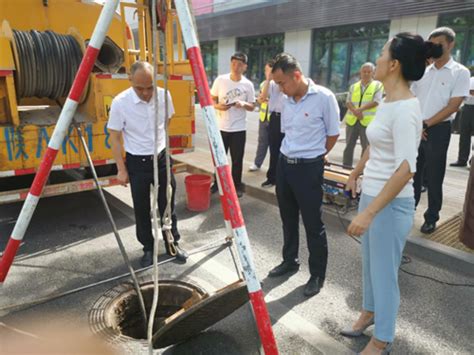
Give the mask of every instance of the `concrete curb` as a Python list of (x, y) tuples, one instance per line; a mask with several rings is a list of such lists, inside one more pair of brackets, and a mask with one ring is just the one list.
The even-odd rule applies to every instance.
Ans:
[[(416, 257), (420, 258), (445, 268), (452, 269), (468, 276), (474, 276), (474, 254), (470, 254), (439, 243), (415, 236), (409, 236), (406, 244), (405, 251)], [(273, 189), (265, 189), (250, 185), (245, 185), (245, 191), (247, 195), (260, 200), (277, 206), (277, 201), (276, 196), (273, 192)], [(180, 162), (187, 164), (189, 173), (213, 174), (211, 171), (192, 165), (183, 161)], [(327, 208), (323, 208), (323, 213), (333, 217), (339, 217), (335, 212)], [(350, 224), (350, 216), (344, 215), (340, 215), (344, 222)], [(180, 159), (175, 159), (176, 163)]]
[(426, 239), (416, 236), (409, 236), (405, 250), (412, 255), (430, 262), (436, 262), (437, 265), (454, 270), (467, 276), (474, 277), (474, 254), (470, 254), (460, 250)]

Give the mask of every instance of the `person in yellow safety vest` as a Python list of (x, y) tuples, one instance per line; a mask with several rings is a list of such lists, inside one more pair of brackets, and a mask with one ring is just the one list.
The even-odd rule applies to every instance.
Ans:
[(383, 91), (383, 86), (380, 82), (373, 79), (375, 68), (373, 63), (367, 62), (362, 65), (360, 69), (360, 80), (351, 86), (347, 97), (346, 104), (348, 110), (345, 116), (346, 128), (346, 146), (343, 155), (343, 165), (349, 168), (353, 166), (353, 156), (355, 146), (359, 137), (362, 145), (362, 154), (368, 146), (368, 141), (366, 135), (366, 129), (375, 116), (376, 109), (378, 104), (382, 99)]
[[(269, 120), (268, 109), (268, 101), (264, 102), (263, 101), (260, 105), (259, 117), (261, 122), (264, 122)], [(261, 90), (263, 85), (265, 82), (264, 80), (260, 85), (260, 90)]]
[[(268, 110), (268, 98), (262, 101), (259, 96), (256, 101), (260, 104), (259, 116), (260, 120), (259, 122), (258, 137), (258, 142), (255, 159), (253, 164), (249, 167), (249, 171), (254, 172), (260, 170), (269, 148), (269, 127), (270, 113)], [(265, 80), (260, 83), (260, 92), (261, 92), (265, 83)], [(268, 62), (265, 67), (271, 68), (271, 64), (272, 63)]]

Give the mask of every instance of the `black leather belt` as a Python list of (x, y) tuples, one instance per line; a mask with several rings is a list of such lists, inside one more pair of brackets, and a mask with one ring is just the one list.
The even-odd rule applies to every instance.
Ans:
[[(153, 155), (134, 155), (127, 152), (126, 154), (127, 158), (130, 158), (136, 160), (140, 160), (144, 162), (147, 161), (152, 161), (153, 159)], [(163, 157), (165, 153), (165, 149), (163, 149), (158, 155), (158, 159), (162, 158)]]
[(280, 152), (280, 157), (288, 164), (296, 165), (297, 164), (306, 164), (313, 163), (321, 161), (323, 161), (324, 157), (324, 155), (321, 155), (315, 158), (290, 158), (281, 153)]

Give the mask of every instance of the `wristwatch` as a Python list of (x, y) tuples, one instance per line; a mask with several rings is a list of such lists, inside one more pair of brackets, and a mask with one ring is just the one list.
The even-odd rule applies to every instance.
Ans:
[(429, 126), (428, 125), (424, 120), (423, 125), (423, 129), (426, 130)]

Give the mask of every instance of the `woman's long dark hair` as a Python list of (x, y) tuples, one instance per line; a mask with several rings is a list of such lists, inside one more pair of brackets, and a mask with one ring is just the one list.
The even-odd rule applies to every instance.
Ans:
[(422, 37), (418, 35), (410, 33), (398, 33), (392, 40), (390, 44), (389, 51), (391, 58), (400, 61), (402, 75), (406, 81), (416, 81), (422, 78), (425, 71), (428, 59), (433, 58), (438, 58), (442, 56), (443, 52), (442, 46), (428, 41), (424, 41)]

